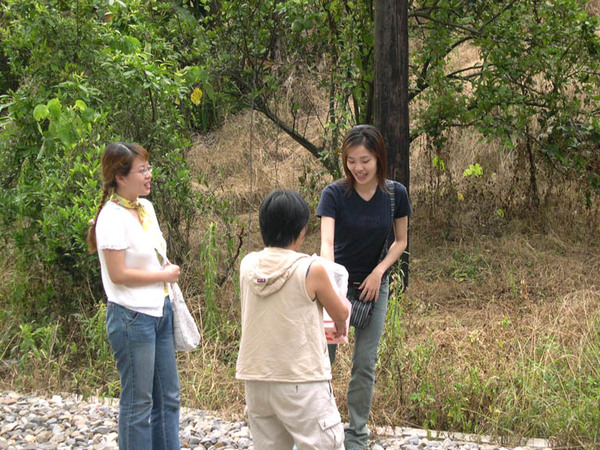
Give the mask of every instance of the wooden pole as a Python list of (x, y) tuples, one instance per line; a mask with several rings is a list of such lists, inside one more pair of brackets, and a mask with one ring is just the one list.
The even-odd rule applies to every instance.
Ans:
[[(402, 183), (408, 190), (410, 178), (409, 163), (409, 129), (408, 68), (408, 0), (375, 0), (375, 72), (374, 117), (375, 125), (382, 133), (386, 141), (388, 156), (388, 177)], [(400, 262), (404, 275), (404, 287), (408, 287), (408, 247)]]

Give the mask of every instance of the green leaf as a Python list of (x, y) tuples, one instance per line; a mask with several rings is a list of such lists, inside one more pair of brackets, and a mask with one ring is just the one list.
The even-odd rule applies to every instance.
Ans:
[(184, 69), (187, 69), (185, 73), (185, 79), (187, 84), (193, 84), (198, 82), (201, 80), (202, 72), (199, 66), (189, 66)]
[(43, 104), (41, 104), (36, 106), (33, 113), (34, 119), (39, 122), (40, 121), (47, 118), (49, 113), (48, 107)]
[(94, 121), (96, 114), (95, 110), (91, 108), (86, 108), (81, 112), (81, 116), (84, 121), (90, 123)]
[(71, 125), (68, 123), (59, 123), (57, 130), (57, 135), (60, 140), (67, 148), (71, 148), (76, 142), (77, 138), (73, 132)]
[(433, 160), (433, 165), (434, 167), (442, 172), (446, 171), (445, 170), (445, 163), (439, 156), (435, 156)]
[(55, 98), (50, 100), (47, 104), (47, 108), (49, 112), (51, 119), (56, 120), (60, 117), (62, 111), (62, 107), (60, 102), (59, 99)]
[(132, 53), (139, 50), (141, 47), (141, 42), (136, 38), (132, 36), (126, 36), (126, 43), (128, 51)]
[(292, 27), (291, 27), (293, 32), (300, 32), (304, 29), (304, 25), (302, 21), (297, 19), (292, 23)]
[(470, 164), (469, 168), (465, 169), (463, 173), (463, 177), (467, 177), (474, 176), (479, 179), (483, 174), (483, 170), (482, 166), (478, 163), (474, 164)]
[(85, 111), (87, 108), (87, 106), (85, 102), (81, 100), (76, 100), (75, 105), (75, 109), (79, 110), (80, 111)]

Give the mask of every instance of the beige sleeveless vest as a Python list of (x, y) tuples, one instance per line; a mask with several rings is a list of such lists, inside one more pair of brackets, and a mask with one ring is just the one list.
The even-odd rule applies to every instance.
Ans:
[(322, 306), (318, 301), (310, 299), (306, 290), (306, 277), (312, 260), (309, 256), (285, 249), (269, 247), (262, 251), (248, 254), (242, 262), (240, 272), (240, 288), (242, 307), (242, 335), (236, 370), (236, 378), (243, 380), (251, 380), (285, 382), (303, 382), (331, 380), (331, 370), (324, 331)]

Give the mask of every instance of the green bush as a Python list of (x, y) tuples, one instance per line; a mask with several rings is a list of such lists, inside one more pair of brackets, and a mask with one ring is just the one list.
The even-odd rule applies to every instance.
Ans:
[[(91, 307), (103, 296), (97, 271), (97, 258), (87, 254), (85, 239), (89, 219), (95, 215), (100, 195), (99, 157), (105, 145), (114, 140), (135, 141), (147, 147), (156, 168), (154, 200), (175, 260), (182, 262), (189, 247), (189, 228), (203, 198), (191, 190), (192, 177), (185, 159), (196, 104), (189, 97), (196, 88), (211, 94), (201, 67), (184, 65), (176, 24), (183, 13), (169, 2), (106, 2), (91, 0), (75, 2), (9, 0), (3, 10), (2, 51), (10, 76), (17, 80), (16, 89), (6, 91), (2, 98), (0, 129), (0, 237), (6, 250), (4, 256), (14, 260), (18, 276), (28, 282), (8, 288), (7, 302), (14, 302), (24, 321), (61, 315)], [(196, 27), (195, 34), (200, 35), (203, 27)]]

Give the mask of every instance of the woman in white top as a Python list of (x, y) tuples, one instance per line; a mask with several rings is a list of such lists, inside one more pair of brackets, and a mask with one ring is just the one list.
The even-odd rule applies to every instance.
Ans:
[(119, 449), (179, 449), (179, 425), (180, 387), (176, 364), (173, 336), (173, 317), (167, 285), (178, 280), (180, 270), (178, 266), (167, 263), (165, 242), (152, 205), (148, 200), (139, 198), (149, 194), (151, 189), (152, 169), (148, 163), (148, 152), (140, 145), (116, 142), (107, 146), (102, 157), (103, 194), (99, 209), (88, 233), (88, 242), (91, 253), (98, 250), (103, 284), (107, 299), (107, 333), (117, 364), (121, 385), (118, 432)]

